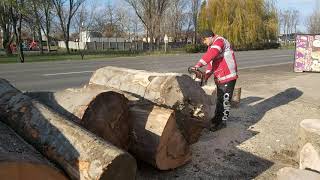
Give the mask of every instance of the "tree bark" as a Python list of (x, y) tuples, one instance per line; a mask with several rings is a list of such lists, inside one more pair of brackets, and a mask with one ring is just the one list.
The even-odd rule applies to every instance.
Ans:
[(71, 179), (135, 179), (136, 167), (135, 159), (127, 153), (106, 142), (87, 131), (74, 124), (37, 101), (33, 100), (16, 89), (5, 80), (0, 79), (0, 117), (3, 117), (2, 121), (9, 125), (12, 128), (22, 137), (50, 160), (57, 164), (68, 174)]
[(8, 25), (3, 25), (2, 28), (3, 32), (2, 34), (3, 40), (2, 45), (3, 43), (3, 47), (5, 51), (6, 55), (12, 55), (12, 51), (10, 47), (10, 45), (12, 42), (12, 38), (10, 38), (10, 32), (8, 27), (6, 26)]
[(15, 179), (34, 180), (38, 179), (59, 180), (67, 180), (66, 176), (58, 169), (51, 163), (47, 160), (37, 151), (30, 145), (28, 144), (22, 139), (11, 129), (7, 126), (1, 122), (0, 123), (0, 177), (8, 179)]
[(164, 106), (175, 110), (178, 127), (184, 136), (190, 144), (197, 142), (201, 134), (201, 132), (205, 126), (214, 115), (215, 107), (215, 99), (209, 98), (201, 88), (201, 87), (194, 82), (189, 76), (180, 74), (170, 73), (156, 73), (144, 71), (113, 67), (105, 67), (96, 71), (91, 78), (89, 84), (95, 84), (118, 89), (127, 92), (129, 92), (140, 98), (147, 100), (161, 106)]
[(306, 143), (310, 143), (318, 150), (320, 150), (320, 120), (318, 119), (304, 119), (300, 124), (299, 135), (300, 147), (303, 147)]
[[(75, 99), (85, 99), (84, 97), (91, 99), (90, 97), (98, 97), (102, 94), (110, 94), (120, 93), (130, 100), (129, 105), (129, 120), (131, 128), (130, 129), (130, 144), (129, 149), (135, 157), (148, 163), (161, 170), (173, 169), (183, 165), (191, 159), (191, 154), (189, 148), (189, 146), (179, 130), (177, 129), (176, 124), (174, 111), (170, 109), (157, 106), (143, 99), (136, 97), (129, 93), (122, 92), (118, 90), (101, 86), (94, 86), (87, 86), (81, 89), (70, 89), (56, 93), (50, 96), (56, 98), (50, 98), (46, 95), (41, 95), (38, 93), (27, 94), (33, 97), (36, 97), (47, 104), (54, 101), (58, 102), (59, 106), (50, 106), (54, 109), (65, 107), (70, 110), (69, 113), (73, 111), (69, 106), (69, 97), (73, 97), (72, 101), (76, 105), (80, 101)], [(105, 110), (103, 106), (112, 107), (106, 104), (112, 103), (110, 101), (100, 99), (105, 105), (102, 104), (94, 107), (96, 112), (110, 112), (111, 110)], [(100, 127), (101, 132), (109, 131), (106, 125)], [(99, 124), (105, 124), (112, 116), (108, 118), (104, 118), (106, 122), (101, 121)], [(105, 113), (104, 116), (108, 116), (108, 113)], [(88, 106), (83, 106), (84, 110)], [(66, 100), (62, 100), (64, 96)], [(93, 117), (89, 119), (94, 119), (94, 113)], [(118, 114), (118, 112), (112, 114)]]
[(318, 173), (306, 170), (295, 169), (290, 167), (286, 167), (281, 169), (277, 172), (277, 180), (300, 180), (304, 179), (309, 180), (319, 180), (320, 178), (320, 174), (318, 174)]
[(133, 123), (132, 138), (130, 146), (130, 150), (137, 158), (142, 160), (148, 163), (161, 170), (167, 170), (176, 168), (181, 166), (185, 164), (191, 160), (191, 153), (187, 142), (180, 132), (176, 127), (175, 114), (173, 110), (157, 106), (150, 104), (141, 104), (139, 105), (133, 105), (130, 109), (130, 119)]
[(300, 155), (299, 160), (300, 158), (300, 168), (305, 169), (312, 169), (317, 171), (320, 172), (320, 120), (318, 119), (304, 119), (300, 124), (299, 135), (299, 139)]
[(27, 95), (38, 100), (55, 110), (60, 114), (72, 120), (91, 132), (97, 135), (105, 140), (122, 149), (128, 150), (129, 140), (129, 133), (131, 126), (130, 122), (128, 118), (129, 110), (128, 101), (124, 95), (115, 92), (110, 89), (106, 91), (92, 87), (91, 88), (73, 89), (69, 89), (52, 93), (43, 92), (35, 93), (27, 93)]
[(320, 151), (315, 148), (311, 143), (308, 143), (304, 146), (303, 147), (301, 151), (300, 150), (299, 167), (301, 169), (309, 169), (314, 170), (318, 172), (320, 172)]

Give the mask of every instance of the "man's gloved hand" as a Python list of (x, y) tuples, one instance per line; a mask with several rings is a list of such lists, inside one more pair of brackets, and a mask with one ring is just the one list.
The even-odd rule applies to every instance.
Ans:
[(188, 68), (188, 70), (189, 72), (193, 71), (197, 71), (199, 68), (195, 66), (192, 66)]

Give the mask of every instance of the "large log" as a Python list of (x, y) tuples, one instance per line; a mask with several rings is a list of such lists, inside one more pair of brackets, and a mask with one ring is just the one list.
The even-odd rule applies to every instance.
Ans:
[(173, 110), (157, 106), (150, 104), (135, 104), (130, 109), (130, 119), (133, 123), (132, 140), (130, 146), (130, 151), (138, 158), (148, 163), (161, 170), (165, 170), (172, 169), (179, 167), (185, 164), (191, 160), (191, 153), (187, 142), (183, 136), (177, 128), (175, 119), (175, 115)]
[[(130, 100), (130, 108), (127, 109), (130, 111), (129, 121), (132, 125), (131, 134), (130, 152), (138, 158), (148, 163), (161, 170), (173, 169), (183, 165), (191, 159), (191, 155), (188, 144), (185, 139), (177, 128), (175, 118), (175, 114), (173, 110), (166, 108), (157, 106), (143, 99), (135, 97), (128, 93), (122, 92), (113, 88), (109, 88), (102, 86), (93, 85), (78, 89), (70, 89), (49, 94), (50, 96), (43, 93), (29, 93), (29, 95), (54, 108), (64, 107), (68, 107), (66, 102), (62, 97), (72, 97), (76, 99), (82, 99), (84, 98), (79, 96), (84, 96), (88, 97), (88, 94), (93, 97), (97, 97), (101, 94), (110, 94), (108, 93), (116, 94), (120, 93)], [(95, 107), (97, 112), (102, 111), (104, 105)], [(105, 126), (101, 126), (101, 131), (104, 131)], [(73, 113), (71, 111), (63, 114)], [(89, 119), (94, 120), (94, 118), (87, 117)], [(110, 101), (105, 101), (107, 105)], [(59, 103), (55, 105), (51, 105), (54, 103)], [(99, 123), (104, 125), (104, 122)], [(110, 106), (106, 105), (107, 107), (112, 107)], [(111, 109), (106, 111), (112, 111)]]
[(312, 169), (320, 172), (320, 119), (306, 119), (300, 122), (299, 135), (299, 142), (300, 148), (302, 148), (300, 152), (300, 168), (307, 169)]
[(165, 106), (175, 110), (178, 127), (182, 132), (185, 137), (190, 144), (197, 142), (204, 127), (208, 124), (210, 119), (213, 118), (215, 110), (215, 103), (206, 94), (197, 83), (192, 80), (189, 76), (175, 73), (158, 73), (114, 67), (104, 67), (96, 71), (91, 78), (89, 84), (95, 84), (115, 88), (127, 92), (129, 92), (135, 95), (148, 100), (161, 106)]
[(306, 119), (300, 122), (299, 137), (300, 143), (303, 147), (308, 142), (312, 144), (316, 149), (320, 150), (320, 119)]
[(6, 80), (0, 79), (0, 117), (3, 117), (2, 121), (9, 125), (13, 129), (22, 137), (50, 160), (58, 165), (73, 179), (135, 179), (136, 167), (135, 159), (127, 153), (106, 142), (61, 116), (53, 111), (49, 108), (25, 95), (11, 85)]
[(318, 173), (306, 170), (296, 169), (290, 167), (286, 167), (281, 169), (277, 172), (277, 180), (319, 180), (320, 178), (320, 174)]
[(11, 129), (0, 121), (0, 177), (10, 180), (41, 180), (45, 179), (50, 180), (68, 180), (65, 176), (62, 171), (58, 170), (54, 165), (47, 160), (37, 151), (30, 145), (28, 144), (22, 139)]
[(128, 120), (129, 108), (127, 98), (122, 94), (114, 92), (116, 90), (109, 89), (105, 91), (101, 89), (92, 87), (93, 88), (88, 88), (74, 89), (70, 88), (62, 91), (58, 91), (54, 93), (46, 92), (35, 92), (27, 93), (25, 94), (40, 101), (55, 110), (60, 114), (76, 122), (86, 129), (107, 141), (120, 148), (126, 150), (128, 149), (129, 141), (129, 131), (131, 126)]
[(308, 143), (304, 146), (303, 147), (301, 151), (300, 150), (299, 167), (301, 169), (309, 169), (314, 170), (320, 172), (320, 152), (314, 148), (312, 144), (310, 143)]

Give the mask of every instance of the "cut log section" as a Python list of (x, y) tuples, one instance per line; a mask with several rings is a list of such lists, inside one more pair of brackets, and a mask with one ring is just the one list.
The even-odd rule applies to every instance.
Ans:
[(106, 142), (64, 118), (45, 106), (23, 94), (4, 79), (0, 79), (0, 117), (3, 117), (2, 121), (9, 125), (13, 129), (23, 138), (51, 161), (57, 164), (73, 179), (135, 179), (136, 167), (135, 159), (127, 153)]
[(300, 152), (300, 157), (299, 168), (302, 169), (309, 169), (314, 170), (318, 172), (320, 172), (320, 152), (315, 149), (312, 145), (311, 143), (307, 143), (302, 149)]
[(299, 136), (300, 144), (301, 149), (306, 143), (311, 143), (313, 147), (317, 150), (320, 150), (320, 119), (306, 119), (300, 122)]
[(318, 119), (306, 119), (302, 121), (301, 121), (300, 125), (299, 134), (299, 144), (301, 149), (300, 154), (300, 168), (302, 168), (307, 169), (307, 168), (315, 170), (320, 172), (320, 120)]
[(130, 150), (137, 158), (146, 162), (161, 170), (167, 170), (176, 168), (181, 166), (185, 164), (191, 160), (191, 153), (188, 144), (183, 136), (177, 128), (175, 118), (174, 111), (169, 109), (164, 108), (152, 105), (135, 105), (130, 108), (130, 118), (133, 123), (132, 140), (130, 147)]
[(277, 180), (319, 180), (320, 178), (320, 174), (311, 171), (305, 170), (296, 169), (288, 167), (287, 167), (280, 169), (277, 173)]
[(50, 107), (69, 119), (71, 119), (79, 124), (86, 129), (107, 141), (120, 148), (126, 150), (128, 149), (129, 141), (129, 131), (131, 126), (128, 120), (128, 101), (126, 97), (120, 93), (116, 93), (114, 89), (105, 89), (90, 87), (91, 88), (73, 89), (69, 89), (62, 91), (58, 91), (54, 93), (48, 93), (44, 92), (36, 93), (26, 93), (26, 95), (36, 99)]
[[(48, 99), (46, 95), (36, 93), (30, 94), (33, 97), (41, 97), (41, 101), (47, 104), (52, 104), (52, 101), (58, 102), (60, 107), (67, 107), (62, 97), (69, 97), (69, 95), (63, 96), (68, 91), (75, 92), (73, 98), (84, 99), (78, 95), (91, 94), (94, 98), (104, 93), (122, 93), (126, 98), (130, 100), (130, 110), (129, 121), (133, 127), (131, 133), (131, 141), (129, 149), (137, 158), (146, 162), (161, 170), (173, 169), (183, 165), (191, 159), (191, 155), (188, 144), (185, 139), (177, 128), (176, 124), (174, 111), (170, 109), (158, 107), (143, 99), (140, 99), (131, 95), (131, 94), (118, 91), (112, 88), (108, 88), (103, 86), (94, 86), (90, 85), (80, 89), (70, 89), (52, 94), (51, 96), (55, 98)], [(99, 108), (103, 106), (96, 106), (96, 111), (100, 112)], [(103, 132), (104, 125), (100, 128)], [(108, 103), (111, 101), (107, 101), (104, 103)], [(90, 119), (95, 119), (93, 118), (87, 117)]]
[(14, 180), (22, 180), (20, 179), (29, 180), (41, 180), (45, 179), (50, 180), (67, 180), (66, 176), (51, 163), (47, 160), (37, 151), (30, 145), (28, 144), (21, 138), (11, 129), (0, 121), (0, 177), (7, 179)]
[(175, 110), (178, 127), (182, 132), (185, 137), (190, 144), (197, 142), (202, 130), (208, 123), (211, 118), (213, 118), (215, 110), (215, 102), (212, 102), (198, 84), (192, 80), (189, 76), (175, 73), (158, 73), (114, 67), (104, 67), (96, 71), (91, 78), (89, 84), (95, 84), (118, 89), (122, 91), (128, 92), (157, 104), (161, 106), (165, 106)]

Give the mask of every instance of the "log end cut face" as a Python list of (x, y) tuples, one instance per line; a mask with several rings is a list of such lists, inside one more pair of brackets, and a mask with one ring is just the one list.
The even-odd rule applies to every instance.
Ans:
[(308, 132), (314, 133), (318, 135), (319, 135), (319, 140), (320, 138), (320, 119), (307, 119), (303, 120), (300, 124), (300, 127), (304, 129), (306, 131), (310, 131)]
[(158, 106), (150, 105), (145, 105), (141, 106), (136, 106), (130, 109), (131, 117), (134, 125), (133, 126), (132, 140), (133, 142), (130, 147), (130, 150), (140, 159), (152, 165), (161, 170), (167, 170), (176, 168), (181, 166), (187, 163), (191, 158), (191, 154), (189, 148), (189, 146), (181, 132), (177, 129), (174, 112), (173, 110), (164, 108)]
[(104, 172), (99, 179), (102, 180), (113, 180), (111, 179), (120, 180), (134, 180), (136, 174), (137, 168), (135, 159), (133, 157), (126, 154), (121, 154), (123, 155), (118, 156), (114, 159), (112, 161), (109, 165), (104, 171)]
[(109, 92), (104, 92), (97, 95), (95, 99), (92, 100), (86, 109), (81, 122), (84, 128), (85, 128), (106, 140), (110, 142), (116, 146), (124, 149), (128, 149), (129, 139), (129, 133), (131, 126), (128, 119), (129, 110), (128, 104), (128, 100), (121, 94), (111, 91), (107, 91)]

